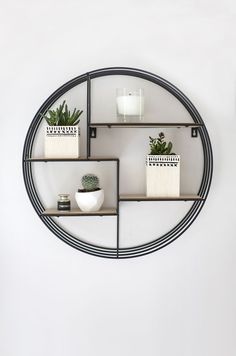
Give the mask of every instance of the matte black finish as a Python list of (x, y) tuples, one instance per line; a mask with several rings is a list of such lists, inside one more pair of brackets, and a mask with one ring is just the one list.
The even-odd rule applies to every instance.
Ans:
[(59, 158), (61, 159), (55, 158), (26, 158), (25, 161), (28, 162), (79, 162), (79, 161), (83, 162), (92, 161), (96, 162), (107, 161), (119, 161), (119, 159), (118, 158), (108, 157), (81, 157), (79, 158)]
[(96, 138), (97, 136), (97, 128), (95, 127), (89, 127), (90, 133), (90, 138)]
[(198, 128), (196, 127), (192, 127), (191, 130), (191, 137), (195, 138), (198, 137)]
[[(83, 252), (96, 256), (108, 258), (131, 258), (145, 255), (158, 250), (168, 245), (184, 233), (191, 225), (197, 217), (201, 210), (207, 197), (211, 184), (213, 169), (213, 157), (211, 144), (207, 130), (201, 117), (195, 107), (185, 95), (175, 86), (164, 79), (154, 74), (142, 70), (123, 67), (118, 67), (114, 68), (106, 68), (93, 71), (79, 76), (66, 83), (54, 92), (43, 104), (39, 109), (29, 127), (25, 141), (22, 160), (24, 181), (29, 198), (36, 212), (47, 227), (59, 238), (71, 246)], [(137, 125), (128, 123), (128, 127), (192, 127), (200, 136), (203, 148), (204, 166), (202, 179), (198, 195), (201, 198), (195, 201), (188, 212), (180, 222), (172, 229), (161, 237), (147, 243), (141, 245), (128, 248), (120, 248), (119, 243), (119, 204), (125, 204), (126, 200), (122, 201), (119, 196), (119, 159), (113, 158), (98, 158), (90, 157), (91, 151), (91, 128), (97, 128), (103, 126), (112, 127), (121, 127), (126, 125), (110, 123), (99, 124), (91, 123), (91, 81), (96, 78), (108, 75), (124, 75), (138, 77), (154, 83), (162, 87), (172, 94), (182, 103), (193, 119), (193, 123), (175, 123), (171, 124), (165, 123), (141, 123)], [(57, 162), (60, 161), (79, 161), (99, 161), (116, 161), (117, 173), (117, 215), (113, 218), (117, 218), (117, 244), (116, 248), (108, 248), (99, 246), (83, 241), (69, 233), (59, 226), (52, 217), (43, 215), (45, 210), (36, 189), (32, 173), (32, 165), (35, 162)], [(65, 93), (74, 87), (87, 81), (87, 155), (85, 158), (71, 159), (54, 159), (32, 158), (32, 150), (36, 134), (42, 119), (41, 113), (45, 113), (53, 104), (57, 100)], [(106, 216), (103, 217), (105, 223)]]

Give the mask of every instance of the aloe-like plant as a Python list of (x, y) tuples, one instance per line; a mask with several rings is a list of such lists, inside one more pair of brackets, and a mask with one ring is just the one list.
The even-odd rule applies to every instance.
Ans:
[(89, 173), (82, 176), (81, 182), (85, 192), (90, 192), (95, 191), (100, 189), (99, 186), (99, 179), (96, 175)]
[(58, 105), (60, 106), (54, 110), (50, 110), (45, 114), (47, 115), (42, 115), (46, 120), (49, 126), (72, 126), (77, 125), (80, 121), (79, 117), (83, 112), (83, 110), (77, 110), (75, 107), (72, 113), (68, 109), (68, 107), (65, 100), (64, 100), (62, 104)]
[(164, 142), (165, 136), (163, 132), (160, 132), (158, 137), (156, 138), (151, 138), (153, 137), (149, 136), (150, 141), (149, 146), (150, 144), (150, 155), (175, 155), (175, 153), (171, 152), (172, 148), (172, 142), (167, 143), (165, 140)]

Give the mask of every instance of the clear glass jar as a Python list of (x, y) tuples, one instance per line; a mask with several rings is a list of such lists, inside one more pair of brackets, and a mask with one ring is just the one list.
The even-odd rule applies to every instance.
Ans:
[(124, 122), (138, 122), (143, 120), (144, 116), (144, 90), (140, 88), (141, 89), (132, 90), (125, 88), (119, 88), (116, 90), (117, 117), (119, 121)]
[(71, 196), (68, 194), (58, 194), (59, 198), (57, 202), (57, 209), (60, 210), (67, 210), (67, 211), (71, 209), (70, 201), (69, 197)]

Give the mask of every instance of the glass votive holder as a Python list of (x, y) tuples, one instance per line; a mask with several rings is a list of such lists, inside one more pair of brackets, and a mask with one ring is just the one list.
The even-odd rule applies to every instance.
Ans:
[(57, 202), (57, 209), (60, 210), (65, 210), (67, 211), (71, 209), (70, 201), (69, 197), (71, 196), (68, 194), (58, 194), (59, 198)]
[(143, 120), (144, 114), (144, 90), (142, 89), (131, 90), (127, 88), (117, 88), (116, 91), (117, 116), (117, 119), (122, 122), (137, 122)]

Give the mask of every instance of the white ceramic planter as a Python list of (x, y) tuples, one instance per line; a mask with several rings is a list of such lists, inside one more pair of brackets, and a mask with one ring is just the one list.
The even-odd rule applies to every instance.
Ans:
[(46, 158), (79, 158), (79, 126), (46, 126), (45, 129), (44, 152)]
[(104, 201), (104, 190), (102, 189), (99, 190), (91, 192), (76, 192), (75, 194), (75, 198), (77, 203), (79, 207), (82, 211), (87, 212), (98, 211), (101, 207)]
[(178, 197), (180, 194), (180, 155), (147, 155), (146, 162), (146, 195), (149, 197)]

